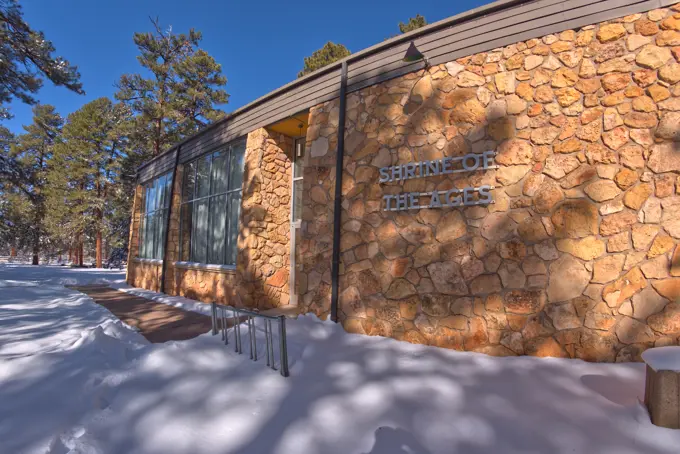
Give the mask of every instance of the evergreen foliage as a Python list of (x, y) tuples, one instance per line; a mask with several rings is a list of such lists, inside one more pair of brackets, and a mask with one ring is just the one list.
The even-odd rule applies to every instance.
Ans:
[(84, 94), (77, 67), (73, 66), (65, 59), (54, 55), (55, 49), (52, 43), (46, 39), (42, 32), (33, 30), (24, 20), (21, 8), (16, 0), (0, 0), (0, 118), (6, 118), (10, 115), (5, 105), (15, 98), (32, 105), (37, 102), (33, 95), (38, 92), (43, 83), (41, 76), (45, 77), (56, 85), (63, 86), (79, 94)]
[(408, 33), (409, 32), (420, 28), (428, 24), (427, 20), (419, 14), (414, 17), (409, 18), (408, 22), (404, 23), (400, 22), (399, 25), (399, 29), (402, 34)]
[(111, 232), (109, 220), (115, 210), (116, 185), (120, 177), (121, 160), (125, 155), (130, 117), (128, 108), (122, 104), (114, 104), (109, 98), (99, 98), (87, 104), (69, 116), (62, 132), (62, 140), (55, 148), (48, 177), (48, 186), (46, 207), (49, 214), (47, 227), (51, 237), (64, 245), (77, 246), (85, 238), (94, 238), (96, 267), (101, 267), (103, 256), (103, 241)]
[(222, 74), (221, 66), (205, 51), (198, 47), (202, 38), (201, 32), (192, 29), (186, 34), (174, 34), (172, 29), (162, 30), (156, 19), (153, 23), (156, 33), (135, 33), (133, 39), (140, 53), (138, 61), (150, 78), (139, 74), (126, 74), (120, 78), (116, 98), (126, 104), (135, 115), (135, 125), (133, 139), (138, 143), (138, 152), (143, 154), (143, 161), (159, 154), (182, 139), (224, 115), (216, 106), (227, 103), (228, 95), (222, 87), (226, 84), (226, 79)]
[[(192, 29), (188, 34), (174, 34), (171, 29), (162, 30), (156, 21), (152, 21), (155, 31), (151, 33), (135, 33), (134, 41), (140, 52), (138, 59), (143, 69), (141, 74), (123, 75), (118, 82), (117, 103), (105, 97), (87, 103), (68, 117), (66, 124), (52, 106), (37, 104), (33, 110), (33, 121), (17, 136), (0, 126), (0, 254), (15, 250), (33, 253), (33, 264), (38, 264), (39, 256), (67, 250), (74, 262), (82, 264), (84, 245), (96, 252), (96, 265), (101, 266), (109, 248), (127, 248), (130, 214), (138, 166), (225, 114), (216, 107), (228, 100), (221, 68), (207, 52), (199, 48), (201, 33)], [(32, 31), (23, 21), (21, 10), (16, 0), (0, 0), (0, 118), (8, 115), (2, 105), (16, 98), (28, 103), (37, 102), (32, 96), (41, 86), (41, 76), (79, 93), (83, 93), (76, 68), (60, 57), (53, 57), (54, 48), (41, 32)]]
[(352, 53), (343, 45), (334, 43), (329, 41), (320, 49), (313, 52), (311, 56), (304, 58), (304, 67), (298, 74), (298, 78), (302, 77), (334, 62), (342, 59), (350, 55)]
[(6, 199), (11, 207), (7, 210), (22, 219), (13, 221), (15, 225), (14, 232), (18, 243), (31, 245), (34, 265), (38, 263), (38, 258), (41, 248), (48, 240), (45, 234), (45, 190), (47, 183), (47, 173), (52, 160), (55, 146), (59, 142), (63, 120), (52, 105), (37, 105), (33, 109), (33, 124), (24, 127), (25, 133), (18, 136), (10, 146), (8, 154), (13, 167), (12, 173), (15, 177), (5, 179), (3, 185)]

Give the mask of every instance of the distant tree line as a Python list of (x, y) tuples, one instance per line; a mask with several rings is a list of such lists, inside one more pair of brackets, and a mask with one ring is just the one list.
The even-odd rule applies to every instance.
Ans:
[[(34, 30), (25, 22), (19, 0), (0, 0), (0, 119), (11, 118), (9, 104), (15, 100), (33, 105), (33, 118), (21, 134), (14, 134), (0, 124), (0, 254), (30, 254), (34, 264), (39, 264), (41, 256), (64, 253), (63, 259), (82, 266), (86, 250), (94, 253), (96, 266), (101, 266), (110, 248), (127, 247), (136, 169), (144, 162), (160, 154), (174, 144), (225, 115), (217, 106), (227, 103), (226, 80), (220, 64), (201, 47), (202, 34), (192, 28), (187, 35), (162, 28), (157, 19), (151, 21), (153, 31), (134, 34), (133, 39), (139, 53), (140, 73), (122, 75), (116, 83), (117, 90), (113, 99), (103, 97), (87, 103), (64, 119), (53, 106), (39, 103), (35, 96), (46, 80), (79, 94), (85, 94), (78, 69), (62, 57), (55, 56), (55, 48), (42, 32)], [(329, 42), (305, 59), (300, 77), (351, 54), (345, 46)], [(425, 25), (425, 19), (419, 15), (398, 27), (403, 34)]]
[(24, 133), (16, 135), (0, 125), (0, 253), (29, 253), (37, 265), (41, 256), (61, 252), (75, 264), (83, 265), (84, 248), (94, 252), (96, 265), (101, 267), (108, 249), (127, 246), (135, 173), (139, 165), (164, 151), (172, 145), (225, 114), (216, 107), (228, 101), (221, 66), (206, 52), (200, 48), (201, 33), (192, 29), (188, 34), (178, 34), (162, 29), (157, 20), (152, 20), (153, 32), (134, 34), (133, 40), (139, 51), (138, 60), (144, 73), (123, 75), (118, 82), (114, 100), (104, 97), (91, 101), (63, 119), (53, 106), (38, 103), (35, 97), (45, 79), (80, 94), (84, 93), (77, 68), (64, 59), (54, 56), (55, 49), (42, 33), (31, 29), (24, 20), (18, 0), (0, 0), (0, 116), (10, 118), (8, 104), (15, 99), (34, 105), (32, 123), (24, 127)]

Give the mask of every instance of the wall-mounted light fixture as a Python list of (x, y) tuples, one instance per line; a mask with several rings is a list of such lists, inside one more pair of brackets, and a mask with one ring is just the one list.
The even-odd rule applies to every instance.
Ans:
[(430, 66), (428, 59), (418, 50), (413, 41), (412, 40), (405, 54), (403, 60), (406, 63), (411, 63), (419, 61), (424, 60), (426, 68)]

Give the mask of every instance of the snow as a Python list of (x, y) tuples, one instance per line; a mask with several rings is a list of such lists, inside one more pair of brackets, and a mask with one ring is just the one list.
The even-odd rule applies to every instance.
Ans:
[[(576, 360), (527, 358), (499, 358), (416, 345), (384, 338), (350, 335), (332, 323), (308, 315), (287, 322), (291, 377), (284, 378), (264, 365), (264, 358), (255, 363), (248, 358), (247, 341), (242, 356), (210, 333), (188, 341), (151, 344), (81, 293), (64, 288), (62, 284), (107, 283), (132, 293), (203, 313), (206, 306), (188, 300), (126, 287), (122, 272), (0, 265), (0, 453), (103, 453), (345, 454), (618, 453), (678, 453), (680, 432), (653, 426), (640, 401), (644, 392), (644, 364), (591, 364)], [(259, 352), (264, 352), (262, 326), (258, 326)]]
[(654, 348), (643, 352), (642, 357), (646, 364), (656, 371), (664, 370), (678, 372), (680, 373), (680, 347), (676, 346), (667, 346), (665, 347)]

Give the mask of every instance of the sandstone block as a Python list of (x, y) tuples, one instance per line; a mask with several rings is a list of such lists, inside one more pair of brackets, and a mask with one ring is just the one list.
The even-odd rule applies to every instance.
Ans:
[[(680, 112), (665, 112), (663, 115), (656, 131), (656, 136), (663, 139), (674, 140), (672, 141), (680, 142), (680, 130), (677, 126), (680, 122)], [(663, 144), (658, 146), (668, 148), (674, 146), (671, 144)]]
[(484, 274), (474, 279), (470, 284), (470, 293), (474, 295), (480, 295), (500, 292), (502, 288), (501, 282), (499, 276), (496, 274)]
[(641, 321), (646, 321), (648, 317), (661, 311), (668, 304), (668, 300), (655, 291), (652, 286), (648, 286), (640, 292), (632, 297), (633, 313), (633, 317)]
[(619, 213), (614, 214), (604, 217), (600, 225), (600, 235), (607, 236), (615, 234), (628, 229), (632, 225), (636, 223), (637, 219), (636, 215), (629, 211), (624, 211)]
[(636, 60), (637, 64), (643, 67), (651, 69), (657, 69), (663, 66), (672, 56), (670, 50), (666, 48), (656, 46), (651, 44), (642, 48), (637, 55)]
[(617, 336), (622, 343), (627, 344), (652, 342), (654, 339), (654, 334), (650, 328), (645, 324), (630, 317), (624, 317), (618, 324), (615, 331)]
[(606, 283), (618, 278), (622, 271), (625, 260), (625, 256), (621, 254), (616, 254), (597, 260), (594, 265), (592, 282), (597, 283)]
[(564, 255), (550, 265), (550, 278), (547, 293), (549, 301), (554, 303), (569, 300), (582, 294), (591, 278), (591, 274), (580, 262), (570, 255)]
[[(580, 259), (588, 261), (601, 256), (605, 251), (605, 246), (603, 241), (593, 236), (591, 236), (581, 239), (558, 239), (556, 245), (558, 250), (568, 253)], [(620, 265), (623, 266), (623, 260)]]
[(460, 267), (457, 263), (449, 261), (443, 262), (432, 263), (427, 266), (427, 270), (433, 282), (436, 289), (441, 293), (449, 295), (466, 295), (468, 291), (467, 286), (461, 272)]
[(571, 303), (566, 303), (562, 304), (549, 304), (545, 309), (547, 314), (552, 321), (554, 327), (558, 330), (563, 330), (580, 328), (582, 325), (581, 321)]
[(647, 282), (639, 268), (635, 267), (614, 282), (605, 286), (603, 290), (603, 297), (610, 307), (618, 307), (621, 303), (634, 295), (647, 286)]
[(641, 208), (644, 203), (649, 197), (653, 191), (651, 184), (645, 183), (641, 183), (626, 192), (624, 196), (624, 204), (628, 207), (637, 210)]
[[(650, 316), (647, 320), (648, 325), (654, 330), (664, 334), (668, 334), (680, 332), (680, 302), (668, 303), (663, 311)], [(677, 284), (671, 285), (665, 285), (665, 281), (661, 281), (664, 284), (660, 284), (661, 289), (667, 293), (667, 295), (679, 295)], [(660, 289), (655, 284), (655, 288)], [(670, 287), (674, 287), (672, 292)]]

